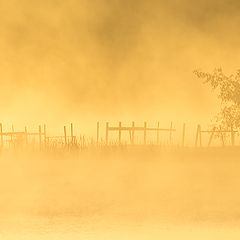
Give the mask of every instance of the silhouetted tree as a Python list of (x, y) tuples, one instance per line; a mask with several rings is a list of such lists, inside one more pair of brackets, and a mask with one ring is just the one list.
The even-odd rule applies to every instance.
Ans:
[(216, 68), (213, 73), (209, 73), (203, 72), (198, 70), (194, 71), (197, 77), (203, 79), (205, 83), (211, 85), (212, 89), (218, 91), (218, 96), (221, 101), (221, 109), (220, 113), (216, 117), (216, 121), (221, 125), (227, 127), (231, 127), (240, 128), (240, 69), (233, 75), (228, 76), (224, 74), (221, 68)]

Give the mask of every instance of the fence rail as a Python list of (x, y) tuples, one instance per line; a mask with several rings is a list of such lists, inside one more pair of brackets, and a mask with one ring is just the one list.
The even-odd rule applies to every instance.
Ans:
[[(118, 133), (118, 144), (121, 145), (122, 141), (122, 132), (125, 131), (129, 132), (129, 135), (130, 143), (133, 144), (135, 143), (135, 132), (139, 131), (142, 132), (143, 132), (143, 141), (145, 146), (147, 143), (147, 132), (152, 131), (157, 133), (156, 137), (157, 139), (157, 143), (159, 143), (159, 132), (163, 131), (168, 132), (169, 132), (170, 135), (169, 136), (170, 142), (172, 137), (172, 132), (174, 132), (177, 130), (172, 128), (172, 122), (171, 125), (169, 129), (167, 128), (160, 128), (158, 123), (157, 127), (147, 127), (147, 122), (144, 122), (143, 126), (135, 126), (135, 122), (132, 122), (132, 126), (122, 126), (122, 122), (119, 122), (119, 125), (117, 126), (110, 127), (109, 122), (107, 122), (106, 125), (106, 135), (105, 139), (106, 141), (106, 145), (110, 144), (109, 143), (109, 132), (112, 131), (117, 131)], [(97, 136), (99, 136), (99, 122), (97, 125)]]

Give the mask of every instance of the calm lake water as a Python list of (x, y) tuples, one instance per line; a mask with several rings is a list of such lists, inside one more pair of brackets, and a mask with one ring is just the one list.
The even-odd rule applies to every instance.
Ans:
[(26, 218), (17, 217), (9, 219), (1, 219), (0, 239), (7, 240), (18, 240), (49, 239), (53, 240), (78, 239), (94, 240), (131, 239), (165, 239), (220, 239), (239, 239), (240, 235), (240, 228), (236, 225), (228, 226), (213, 224), (183, 224), (175, 225), (153, 222), (132, 223), (114, 222), (107, 222), (103, 219), (88, 219), (88, 221), (74, 217), (74, 218)]
[(240, 170), (239, 152), (221, 152), (161, 153), (157, 152), (117, 153), (86, 154), (82, 156), (26, 156), (17, 155), (0, 158), (0, 239), (18, 240), (37, 239), (84, 239), (88, 240), (93, 239), (180, 239), (240, 239), (240, 195), (239, 191), (240, 181), (239, 168)]

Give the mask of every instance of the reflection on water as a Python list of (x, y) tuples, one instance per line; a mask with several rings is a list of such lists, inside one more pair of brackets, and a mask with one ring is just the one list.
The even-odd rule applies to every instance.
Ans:
[(155, 152), (119, 152), (88, 154), (77, 156), (21, 156), (1, 157), (0, 194), (0, 239), (101, 239), (174, 239), (239, 239), (240, 235), (239, 219), (240, 213), (240, 196), (238, 189), (240, 182), (238, 152), (223, 150), (219, 152), (211, 152), (207, 149), (207, 152), (173, 152), (169, 153)]

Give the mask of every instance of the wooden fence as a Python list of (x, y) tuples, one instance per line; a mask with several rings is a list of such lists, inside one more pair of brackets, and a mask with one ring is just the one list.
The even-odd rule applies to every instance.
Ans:
[[(109, 132), (117, 132), (118, 134), (118, 144), (121, 145), (122, 143), (122, 133), (124, 132), (128, 132), (129, 134), (129, 139), (131, 144), (134, 145), (135, 143), (135, 133), (138, 132), (142, 132), (143, 142), (144, 145), (148, 144), (147, 143), (147, 133), (150, 132), (155, 132), (156, 134), (156, 144), (159, 144), (160, 137), (160, 132), (168, 132), (169, 134), (169, 141), (171, 144), (172, 140), (172, 133), (176, 131), (177, 130), (173, 128), (173, 126), (171, 122), (170, 128), (160, 128), (160, 125), (158, 121), (157, 127), (149, 127), (147, 123), (148, 122), (144, 122), (143, 126), (136, 126), (135, 121), (134, 123), (133, 121), (131, 126), (123, 126), (122, 122), (119, 122), (118, 126), (110, 126), (109, 122), (107, 122), (106, 125), (106, 130), (105, 141), (106, 145), (109, 145)], [(99, 121), (97, 124), (97, 143), (99, 140)]]
[[(58, 135), (50, 135), (48, 134), (46, 125), (39, 125), (36, 131), (29, 131), (26, 126), (23, 131), (15, 131), (13, 125), (10, 131), (4, 131), (2, 123), (0, 126), (0, 148), (20, 146), (22, 147), (27, 146), (36, 146), (41, 149), (62, 148), (72, 149), (72, 148), (101, 147), (116, 145), (124, 145), (128, 144), (133, 145), (156, 145), (179, 146), (183, 147), (187, 146), (204, 147), (208, 147), (213, 146), (213, 140), (216, 138), (220, 139), (221, 145), (225, 146), (229, 145), (234, 146), (236, 145), (236, 133), (239, 131), (232, 129), (225, 129), (214, 127), (209, 130), (202, 130), (201, 125), (198, 125), (194, 145), (194, 132), (188, 130), (188, 135), (192, 135), (193, 137), (190, 144), (186, 144), (186, 123), (178, 131), (171, 122), (168, 129), (160, 127), (160, 123), (158, 121), (154, 127), (145, 121), (142, 125), (138, 125), (134, 122), (128, 125), (121, 122), (115, 125), (111, 124), (108, 121), (103, 128), (103, 133), (104, 137), (100, 139), (100, 123), (97, 121), (97, 129), (96, 138), (90, 137), (86, 139), (84, 135), (77, 137), (74, 132), (74, 127), (72, 123), (70, 125), (70, 129), (65, 126), (63, 126), (62, 134)], [(109, 137), (110, 133), (116, 133), (113, 136), (114, 141)], [(163, 137), (168, 141), (162, 144)], [(165, 132), (165, 136), (161, 134)]]
[(61, 143), (62, 146), (73, 146), (77, 144), (76, 140), (76, 136), (74, 134), (73, 129), (73, 125), (71, 122), (70, 129), (70, 135), (67, 135), (67, 133), (66, 126), (63, 127), (63, 135), (59, 136), (48, 136), (47, 133), (47, 128), (45, 124), (43, 126), (43, 129), (41, 125), (38, 126), (38, 131), (34, 132), (29, 132), (26, 126), (24, 130), (25, 131), (17, 132), (19, 131), (14, 131), (14, 127), (12, 125), (12, 131), (3, 131), (3, 127), (1, 123), (0, 124), (0, 140), (1, 144), (0, 147), (3, 148), (6, 143), (7, 142), (8, 142), (13, 145), (17, 144), (15, 143), (20, 143), (22, 146), (24, 142), (26, 144), (24, 145), (29, 145), (29, 140), (31, 137), (38, 138), (37, 142), (38, 142), (40, 148), (46, 147), (44, 148), (46, 148), (50, 146), (53, 142), (57, 143), (57, 142)]
[(212, 143), (214, 137), (220, 138), (221, 140), (222, 146), (225, 146), (226, 144), (226, 134), (230, 134), (231, 138), (231, 145), (234, 146), (235, 146), (235, 136), (238, 131), (234, 130), (232, 126), (231, 130), (225, 130), (220, 127), (218, 128), (214, 126), (212, 130), (202, 130), (201, 125), (198, 125), (197, 128), (197, 130), (195, 142), (195, 147), (201, 146), (200, 147), (204, 146), (203, 145), (202, 140), (202, 134), (210, 134), (210, 135), (207, 146), (210, 147)]

